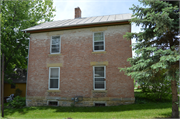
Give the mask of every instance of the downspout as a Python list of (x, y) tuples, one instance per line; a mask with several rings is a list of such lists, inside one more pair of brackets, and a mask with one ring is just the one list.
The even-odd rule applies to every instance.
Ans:
[[(27, 105), (27, 84), (28, 80), (27, 82), (28, 78), (28, 69), (29, 59), (29, 55), (30, 43), (30, 37), (29, 40), (29, 44), (28, 51), (27, 64), (27, 70), (26, 83), (26, 107)], [(26, 31), (25, 32), (26, 34)]]

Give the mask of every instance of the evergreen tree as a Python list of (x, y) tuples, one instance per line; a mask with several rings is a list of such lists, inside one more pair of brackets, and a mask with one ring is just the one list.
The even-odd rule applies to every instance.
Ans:
[(179, 40), (178, 36), (179, 32), (179, 1), (172, 2), (168, 2), (157, 0), (138, 0), (145, 7), (141, 7), (133, 5), (133, 7), (129, 10), (133, 10), (133, 14), (131, 22), (136, 24), (137, 26), (142, 25), (142, 32), (136, 33), (126, 33), (123, 38), (130, 39), (135, 38), (137, 43), (133, 48), (138, 57), (130, 58), (128, 60), (132, 66), (130, 67), (121, 68), (120, 71), (124, 71), (126, 75), (130, 76), (135, 79), (140, 79), (149, 80), (154, 78), (157, 74), (163, 70), (167, 70), (163, 74), (171, 80), (172, 98), (172, 117), (179, 118), (178, 104), (177, 85), (179, 65), (179, 57), (180, 59), (179, 50)]

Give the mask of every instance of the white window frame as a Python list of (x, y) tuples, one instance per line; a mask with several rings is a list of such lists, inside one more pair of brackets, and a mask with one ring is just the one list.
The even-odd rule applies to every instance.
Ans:
[(51, 36), (50, 45), (50, 54), (60, 54), (61, 52), (61, 36), (60, 35), (56, 35), (60, 37), (59, 48), (60, 46), (59, 51), (60, 52), (52, 53), (52, 37), (56, 37), (55, 36)]
[[(49, 67), (49, 78), (48, 89), (51, 90), (59, 90), (60, 86), (60, 67)], [(53, 68), (58, 68), (59, 69), (58, 76), (58, 88), (50, 88), (50, 79), (51, 81), (50, 77), (51, 69)]]
[[(106, 79), (106, 66), (93, 66), (93, 88), (94, 90), (106, 90), (106, 80), (104, 80), (104, 89), (97, 89), (95, 88), (95, 67), (104, 67), (104, 77), (103, 78)], [(97, 78), (97, 77), (96, 78)], [(102, 77), (101, 78), (102, 78)]]
[[(96, 52), (105, 51), (105, 33), (103, 32), (94, 32), (93, 35), (93, 52)], [(104, 50), (95, 50), (94, 45), (94, 34), (96, 33), (103, 33), (103, 36), (104, 40), (103, 38), (104, 42)], [(98, 42), (99, 42), (99, 41), (98, 40)]]

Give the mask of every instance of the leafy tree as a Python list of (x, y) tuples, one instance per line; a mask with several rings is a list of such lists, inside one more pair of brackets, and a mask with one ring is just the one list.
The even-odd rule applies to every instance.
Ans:
[(156, 75), (159, 72), (166, 69), (165, 75), (171, 80), (172, 98), (172, 117), (178, 118), (179, 114), (177, 102), (178, 102), (177, 89), (177, 85), (179, 65), (179, 57), (180, 59), (179, 50), (179, 38), (177, 37), (179, 33), (179, 1), (173, 2), (166, 2), (158, 0), (140, 0), (138, 1), (146, 7), (134, 6), (129, 9), (133, 11), (133, 17), (131, 20), (131, 22), (136, 24), (137, 26), (142, 25), (142, 32), (136, 33), (126, 33), (123, 38), (130, 39), (135, 38), (137, 43), (133, 48), (137, 54), (137, 57), (127, 59), (131, 63), (131, 67), (120, 68), (120, 71), (124, 71), (126, 75), (130, 76), (135, 79), (148, 80), (153, 79)]
[(15, 70), (14, 71), (15, 68), (26, 69), (27, 67), (27, 62), (28, 50), (29, 38), (30, 34), (22, 32), (22, 30), (39, 24), (43, 22), (52, 21), (52, 19), (55, 15), (52, 13), (56, 10), (53, 7), (53, 1), (51, 0), (12, 0), (10, 1), (4, 0), (0, 2), (1, 6), (1, 11), (0, 15), (1, 23), (1, 53), (5, 53), (5, 60), (4, 64), (5, 68), (5, 79), (8, 79)]

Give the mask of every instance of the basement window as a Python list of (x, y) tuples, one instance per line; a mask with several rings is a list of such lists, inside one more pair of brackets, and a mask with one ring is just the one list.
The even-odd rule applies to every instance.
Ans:
[(48, 101), (48, 106), (58, 106), (58, 102), (56, 101)]
[(99, 107), (104, 106), (106, 106), (105, 103), (95, 103), (95, 106)]

